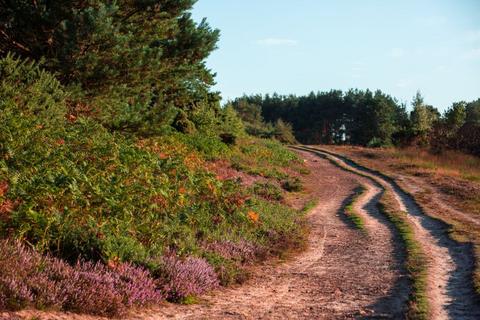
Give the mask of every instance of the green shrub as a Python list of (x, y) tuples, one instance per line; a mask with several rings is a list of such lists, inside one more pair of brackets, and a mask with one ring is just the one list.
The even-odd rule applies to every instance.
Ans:
[(290, 192), (297, 192), (302, 190), (304, 188), (300, 179), (296, 177), (289, 177), (283, 181), (282, 184), (282, 188)]
[(367, 143), (367, 147), (374, 148), (378, 148), (382, 147), (391, 146), (391, 143), (383, 140), (379, 138), (375, 137), (374, 137)]
[(274, 130), (274, 137), (279, 141), (286, 144), (293, 144), (297, 143), (297, 141), (294, 135), (292, 125), (283, 121), (282, 119), (278, 119), (275, 123)]
[(279, 201), (283, 199), (282, 190), (276, 185), (269, 182), (256, 182), (253, 186), (253, 192), (257, 195), (258, 195), (267, 200), (270, 200)]

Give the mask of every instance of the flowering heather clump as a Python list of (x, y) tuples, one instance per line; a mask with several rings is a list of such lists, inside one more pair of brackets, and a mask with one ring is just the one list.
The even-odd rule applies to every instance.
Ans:
[(212, 266), (205, 260), (201, 258), (190, 257), (182, 259), (172, 254), (163, 257), (160, 273), (160, 278), (157, 280), (159, 287), (169, 301), (179, 301), (189, 296), (199, 295), (215, 288), (219, 286), (218, 278)]
[(69, 281), (66, 285), (66, 290), (68, 293), (68, 298), (65, 305), (66, 309), (92, 314), (105, 315), (112, 315), (121, 314), (125, 311), (125, 307), (122, 303), (122, 296), (116, 289), (115, 277), (110, 273), (99, 263), (83, 262), (78, 262), (75, 266), (75, 272), (73, 272)]
[(31, 255), (25, 248), (18, 243), (14, 243), (5, 241), (0, 241), (0, 307), (14, 309), (22, 307), (33, 301), (33, 293), (23, 279), (27, 278), (34, 272), (37, 265), (39, 265), (40, 261), (39, 257), (35, 255)]
[(71, 266), (61, 260), (51, 257), (44, 257), (32, 250), (26, 248), (17, 242), (0, 241), (0, 309), (16, 309), (32, 304), (38, 307), (77, 311), (84, 313), (113, 316), (122, 314), (127, 308), (134, 305), (139, 306), (159, 302), (163, 299), (148, 271), (126, 263), (116, 265), (114, 268), (110, 268), (101, 263), (83, 262), (77, 262), (76, 266)]
[(123, 293), (125, 298), (124, 303), (128, 306), (135, 305), (140, 306), (150, 304), (154, 302), (158, 302), (164, 299), (163, 295), (156, 289), (156, 284), (148, 271), (142, 268), (140, 268), (128, 263), (123, 263), (116, 268), (115, 273), (119, 278), (118, 290)]
[(216, 253), (224, 258), (228, 259), (232, 259), (244, 263), (254, 260), (257, 249), (255, 245), (244, 240), (240, 240), (239, 242), (235, 242), (229, 240), (225, 241), (217, 241), (210, 243), (205, 246), (207, 250), (212, 251)]

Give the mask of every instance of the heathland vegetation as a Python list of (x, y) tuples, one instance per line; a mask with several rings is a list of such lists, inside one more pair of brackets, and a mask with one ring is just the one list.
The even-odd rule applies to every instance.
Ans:
[[(27, 308), (67, 311), (109, 316), (123, 315), (132, 307), (141, 307), (164, 301), (191, 303), (199, 295), (215, 288), (245, 281), (249, 265), (272, 256), (283, 256), (289, 249), (301, 247), (305, 239), (304, 215), (316, 202), (310, 202), (299, 210), (286, 205), (289, 195), (302, 196), (302, 176), (309, 174), (304, 162), (282, 144), (343, 144), (373, 147), (398, 146), (406, 149), (385, 148), (371, 153), (356, 150), (370, 160), (383, 156), (404, 169), (440, 170), (472, 183), (479, 182), (480, 128), (480, 100), (455, 103), (444, 113), (425, 103), (420, 93), (413, 98), (411, 111), (388, 94), (361, 90), (318, 92), (305, 96), (255, 95), (238, 98), (222, 106), (220, 94), (213, 91), (214, 73), (206, 67), (206, 59), (216, 47), (220, 31), (210, 27), (206, 20), (196, 23), (189, 12), (196, 0), (149, 0), (116, 2), (99, 0), (49, 1), (0, 1), (0, 311)], [(465, 210), (478, 213), (478, 185), (472, 194), (463, 192)], [(344, 208), (347, 215), (361, 230), (365, 225), (351, 205)], [(402, 217), (392, 216), (406, 235), (407, 246), (411, 231)], [(464, 232), (480, 249), (480, 231)], [(413, 260), (407, 262), (423, 276), (424, 270)]]
[[(141, 306), (165, 300), (181, 302), (221, 285), (242, 281), (245, 277), (244, 266), (267, 256), (280, 254), (302, 240), (301, 213), (282, 204), (283, 186), (299, 183), (291, 175), (302, 173), (302, 163), (278, 142), (249, 136), (233, 108), (221, 108), (218, 93), (212, 92), (213, 73), (205, 67), (205, 59), (215, 47), (220, 33), (205, 22), (194, 23), (189, 12), (194, 1), (163, 0), (114, 2), (106, 1), (19, 1), (0, 2), (0, 309), (15, 309), (30, 307), (106, 315), (122, 315), (130, 306)], [(245, 182), (251, 177), (263, 180), (253, 185)]]

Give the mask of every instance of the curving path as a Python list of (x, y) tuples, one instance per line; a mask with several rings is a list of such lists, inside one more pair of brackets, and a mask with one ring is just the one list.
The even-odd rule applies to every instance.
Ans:
[(420, 243), (429, 260), (428, 271), (428, 291), (427, 291), (432, 319), (480, 319), (480, 303), (474, 291), (472, 283), (472, 274), (474, 263), (472, 249), (469, 245), (459, 243), (449, 238), (447, 227), (444, 223), (425, 214), (411, 197), (387, 177), (366, 168), (359, 166), (343, 156), (320, 149), (308, 147), (304, 149), (310, 150), (344, 167), (370, 177), (372, 181), (383, 187), (392, 190), (397, 200), (400, 210), (407, 212), (409, 221), (414, 227), (416, 240)]

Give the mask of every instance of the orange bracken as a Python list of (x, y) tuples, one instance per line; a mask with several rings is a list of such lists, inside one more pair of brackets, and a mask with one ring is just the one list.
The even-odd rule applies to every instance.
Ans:
[(259, 214), (253, 211), (249, 211), (247, 215), (251, 222), (252, 221), (253, 223), (257, 223), (259, 220)]

